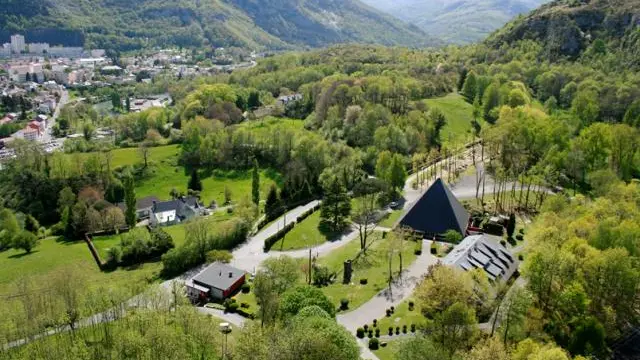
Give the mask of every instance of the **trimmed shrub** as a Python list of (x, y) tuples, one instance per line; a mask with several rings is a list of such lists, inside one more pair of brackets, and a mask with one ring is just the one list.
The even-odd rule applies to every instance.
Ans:
[(518, 234), (517, 236), (516, 234), (516, 239), (519, 241), (523, 241), (524, 239), (523, 235), (522, 234)]
[(522, 228), (520, 229), (519, 230), (519, 234), (525, 235), (523, 234), (525, 234), (525, 230)]
[(415, 304), (414, 303), (413, 301), (409, 301), (408, 305), (409, 311), (413, 311), (414, 309)]
[(391, 311), (390, 309), (386, 309), (386, 316), (389, 317), (391, 316)]
[(519, 253), (518, 258), (520, 261), (524, 261), (524, 255), (520, 254)]
[(415, 324), (411, 324), (410, 328), (412, 333), (415, 333), (416, 331), (416, 326)]
[(405, 325), (407, 324), (403, 325), (402, 330), (402, 331), (405, 335), (407, 332), (407, 325)]
[(423, 243), (420, 239), (420, 241), (416, 241), (416, 243), (414, 251), (415, 255), (419, 255), (418, 256), (422, 254), (422, 247)]
[(366, 323), (363, 327), (365, 331), (368, 331), (369, 329), (368, 323), (367, 325)]
[(356, 334), (357, 338), (361, 339), (364, 338), (365, 334), (365, 330), (363, 328), (359, 328), (356, 330)]
[(395, 311), (395, 307), (393, 306), (391, 306), (390, 309), (393, 314)]
[(249, 283), (244, 283), (241, 288), (242, 293), (246, 294), (250, 292), (251, 287)]
[(400, 333), (400, 328), (398, 325), (395, 330), (396, 335), (399, 335)]
[(379, 341), (377, 338), (373, 338), (369, 340), (369, 349), (374, 350), (378, 350), (379, 348)]
[(380, 329), (378, 328), (376, 328), (375, 333), (375, 337), (378, 338), (380, 337)]
[(377, 319), (374, 319), (373, 322), (373, 327), (377, 327)]
[(362, 279), (360, 279), (360, 284), (363, 285), (367, 285), (368, 283), (368, 279), (364, 278)]
[(289, 223), (275, 234), (265, 239), (263, 248), (264, 252), (268, 252), (273, 245), (282, 238), (295, 227), (297, 221), (293, 221)]
[(373, 338), (373, 330), (369, 330), (368, 332), (368, 336), (370, 339)]
[(389, 327), (388, 331), (388, 335), (391, 336), (393, 335), (393, 327)]
[(346, 310), (348, 309), (349, 301), (348, 299), (344, 298), (340, 300), (340, 309), (342, 310)]
[(437, 244), (434, 242), (432, 242), (430, 248), (430, 250), (431, 254), (436, 255), (438, 250), (437, 248)]
[(335, 317), (336, 308), (334, 303), (319, 289), (311, 286), (298, 286), (284, 293), (281, 298), (280, 307), (281, 316), (284, 318), (297, 315), (306, 306), (317, 305), (329, 314), (331, 318)]
[(505, 240), (501, 240), (500, 243), (503, 247), (506, 247), (506, 243), (507, 244)]

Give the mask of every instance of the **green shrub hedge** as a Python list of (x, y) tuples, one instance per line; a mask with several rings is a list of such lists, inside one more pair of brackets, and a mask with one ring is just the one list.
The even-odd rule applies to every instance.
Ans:
[(273, 245), (282, 238), (295, 227), (296, 223), (296, 221), (292, 221), (273, 235), (265, 239), (264, 246), (264, 252), (268, 252)]

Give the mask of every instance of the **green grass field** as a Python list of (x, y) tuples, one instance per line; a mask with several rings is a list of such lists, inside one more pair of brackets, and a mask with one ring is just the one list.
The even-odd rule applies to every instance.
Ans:
[[(148, 159), (150, 165), (150, 175), (136, 183), (136, 196), (140, 198), (153, 195), (161, 199), (169, 199), (172, 188), (186, 193), (190, 174), (186, 172), (184, 168), (178, 164), (180, 149), (178, 145), (170, 145), (151, 148)], [(207, 205), (214, 200), (221, 205), (224, 201), (225, 186), (230, 188), (232, 201), (238, 201), (242, 196), (251, 195), (252, 170), (244, 171), (214, 171), (211, 175), (201, 174), (203, 189), (201, 195), (203, 202)], [(141, 164), (143, 160), (137, 148), (114, 149), (111, 153), (111, 164), (112, 168)], [(266, 198), (268, 191), (272, 184), (281, 182), (281, 177), (279, 173), (268, 168), (260, 172), (261, 188), (261, 197)], [(80, 163), (88, 158), (89, 154), (67, 154), (73, 163)]]
[(394, 210), (383, 218), (383, 220), (377, 225), (379, 226), (388, 228), (392, 228), (400, 217), (403, 215), (404, 211), (402, 210)]
[[(378, 319), (378, 326), (381, 330), (381, 335), (388, 335), (388, 328), (391, 327), (395, 328), (399, 326), (401, 329), (401, 334), (403, 325), (407, 326), (409, 332), (410, 332), (411, 324), (415, 324), (418, 330), (425, 327), (427, 319), (422, 314), (417, 306), (414, 306), (413, 310), (409, 310), (408, 301), (404, 301), (397, 306), (393, 314), (389, 317)], [(371, 327), (373, 323), (369, 323), (369, 327)]]
[[(443, 144), (451, 144), (460, 146), (471, 141), (472, 128), (471, 123), (473, 112), (473, 106), (465, 101), (462, 96), (456, 93), (451, 93), (444, 97), (425, 100), (428, 106), (442, 110), (446, 117), (447, 123), (441, 133), (441, 137)], [(484, 121), (480, 119), (480, 124), (483, 125)]]
[(385, 347), (381, 347), (377, 350), (372, 352), (381, 360), (392, 360), (396, 359), (396, 355), (400, 344), (402, 340), (399, 338), (396, 340), (392, 340), (386, 341), (387, 345)]
[[(158, 274), (161, 269), (161, 263), (146, 263), (134, 268), (122, 269), (110, 272), (101, 272), (91, 255), (85, 242), (81, 241), (70, 242), (58, 241), (54, 238), (48, 238), (41, 241), (39, 246), (35, 248), (31, 254), (26, 254), (21, 250), (8, 250), (0, 253), (0, 295), (9, 295), (15, 291), (14, 286), (17, 280), (23, 277), (29, 277), (43, 284), (47, 284), (47, 276), (52, 273), (66, 268), (70, 268), (85, 275), (89, 283), (109, 286), (113, 288), (121, 287), (138, 288), (144, 287), (158, 280)], [(119, 239), (114, 237), (113, 239), (105, 239), (99, 243), (103, 248), (112, 246), (119, 243)]]
[[(349, 299), (349, 308), (354, 309), (360, 306), (388, 286), (389, 271), (388, 266), (389, 243), (388, 239), (382, 239), (382, 233), (376, 232), (370, 238), (373, 242), (367, 251), (367, 255), (359, 257), (353, 264), (353, 271), (352, 284), (342, 285), (342, 271), (344, 261), (355, 258), (360, 250), (360, 244), (358, 239), (332, 252), (319, 260), (320, 264), (326, 266), (332, 271), (338, 272), (339, 276), (335, 283), (321, 290), (337, 305), (342, 298)], [(403, 266), (405, 270), (416, 258), (414, 252), (415, 244), (411, 242), (404, 242), (403, 249)], [(397, 254), (392, 261), (392, 272), (396, 275), (399, 269), (399, 262)], [(368, 283), (364, 285), (359, 284), (361, 279), (367, 279)]]
[(338, 235), (332, 234), (325, 234), (319, 230), (320, 220), (320, 209), (297, 225), (287, 234), (284, 239), (280, 240), (273, 245), (271, 249), (277, 251), (301, 249), (319, 245), (327, 241), (330, 241), (336, 239)]

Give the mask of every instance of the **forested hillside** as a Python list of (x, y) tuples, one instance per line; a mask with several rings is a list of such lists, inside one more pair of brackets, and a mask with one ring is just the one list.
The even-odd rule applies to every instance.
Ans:
[(480, 41), (518, 15), (527, 13), (548, 0), (409, 0), (394, 1), (388, 0), (363, 0), (368, 4), (376, 8), (387, 12), (407, 22), (415, 25), (437, 38), (449, 43), (464, 44)]
[(342, 1), (299, 2), (295, 1), (266, 1), (180, 0), (176, 1), (150, 0), (123, 1), (119, 0), (30, 0), (23, 2), (12, 0), (1, 0), (0, 6), (3, 10), (0, 16), (0, 38), (7, 39), (13, 32), (25, 32), (29, 41), (47, 41), (53, 44), (80, 45), (97, 48), (113, 48), (119, 50), (129, 50), (153, 46), (177, 45), (187, 47), (208, 45), (217, 46), (243, 46), (259, 49), (283, 49), (308, 46), (322, 46), (343, 42), (378, 43), (388, 45), (400, 44), (414, 46), (437, 43), (419, 30), (365, 6), (356, 0)]

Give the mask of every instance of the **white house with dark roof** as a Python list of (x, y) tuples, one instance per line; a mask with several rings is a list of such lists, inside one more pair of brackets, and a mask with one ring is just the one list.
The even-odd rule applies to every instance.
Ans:
[(444, 264), (460, 268), (467, 271), (474, 269), (483, 269), (489, 279), (493, 281), (506, 281), (510, 279), (518, 269), (519, 262), (511, 252), (502, 245), (500, 243), (501, 238), (494, 236), (485, 234), (468, 236), (451, 251), (443, 260)]
[(163, 226), (176, 224), (188, 220), (197, 216), (204, 215), (207, 211), (200, 203), (196, 197), (183, 197), (177, 199), (161, 202), (153, 202), (150, 215), (150, 225), (155, 226)]

